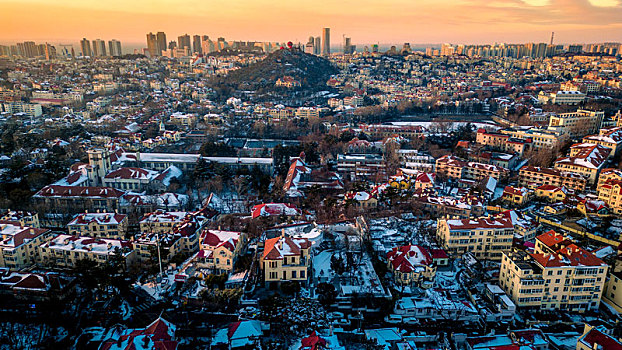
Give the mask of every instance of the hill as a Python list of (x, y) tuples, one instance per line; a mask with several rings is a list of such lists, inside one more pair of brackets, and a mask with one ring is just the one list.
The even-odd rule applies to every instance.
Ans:
[(219, 79), (218, 83), (227, 85), (238, 90), (245, 90), (272, 89), (279, 78), (286, 76), (290, 76), (301, 83), (301, 88), (308, 90), (316, 90), (326, 88), (326, 82), (330, 76), (337, 73), (338, 69), (332, 65), (329, 61), (323, 58), (296, 50), (281, 49), (269, 54), (265, 59), (230, 73), (224, 78)]

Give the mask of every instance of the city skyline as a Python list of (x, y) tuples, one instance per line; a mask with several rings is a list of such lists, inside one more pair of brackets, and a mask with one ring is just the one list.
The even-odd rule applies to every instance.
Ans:
[(308, 0), (284, 5), (263, 1), (239, 1), (234, 4), (216, 3), (208, 6), (197, 2), (177, 4), (167, 0), (160, 0), (155, 4), (138, 1), (128, 4), (116, 0), (102, 4), (62, 0), (51, 4), (38, 0), (21, 1), (0, 1), (0, 33), (0, 42), (28, 40), (55, 42), (77, 42), (83, 37), (114, 37), (129, 45), (144, 44), (144, 32), (159, 31), (175, 34), (193, 33), (219, 36), (246, 41), (293, 41), (304, 42), (309, 35), (318, 35), (322, 28), (329, 27), (334, 37), (348, 36), (356, 43), (376, 43), (387, 44), (405, 42), (417, 44), (436, 44), (446, 42), (472, 44), (500, 42), (546, 42), (552, 31), (556, 32), (556, 43), (580, 43), (614, 41), (622, 37), (622, 6), (619, 1), (605, 0), (558, 0), (540, 1), (536, 0), (493, 2), (484, 2), (479, 0), (430, 2), (426, 1), (415, 4), (402, 1), (392, 1), (389, 6), (360, 0), (355, 6), (349, 3), (334, 4), (329, 1), (311, 4)]

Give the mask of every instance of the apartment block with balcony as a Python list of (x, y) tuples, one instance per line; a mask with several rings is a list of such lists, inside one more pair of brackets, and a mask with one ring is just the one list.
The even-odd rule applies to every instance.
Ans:
[(511, 218), (498, 218), (456, 219), (438, 219), (436, 237), (440, 245), (449, 253), (455, 256), (468, 252), (473, 253), (476, 258), (495, 260), (500, 260), (503, 252), (511, 249), (514, 236), (514, 228)]
[(567, 171), (562, 171), (557, 169), (529, 166), (523, 166), (519, 171), (519, 185), (527, 187), (534, 190), (538, 187), (544, 185), (550, 185), (558, 187), (563, 187), (579, 191), (583, 191), (587, 183), (587, 179), (586, 176), (580, 174)]
[(546, 310), (561, 310), (579, 312), (597, 310), (600, 302), (608, 269), (608, 265), (591, 253), (577, 246), (571, 241), (552, 230), (537, 237), (536, 242), (535, 253), (529, 253), (517, 250), (504, 252), (501, 263), (500, 276), (500, 285), (512, 299), (518, 307)]
[(125, 238), (127, 233), (128, 223), (127, 215), (114, 213), (83, 213), (75, 216), (67, 225), (68, 230), (71, 235), (95, 237), (100, 238), (115, 238), (120, 239)]
[(51, 238), (50, 230), (23, 226), (19, 222), (11, 221), (0, 221), (0, 267), (5, 267), (11, 269), (20, 269), (36, 263), (37, 253), (37, 246)]
[(106, 263), (112, 259), (115, 255), (120, 255), (124, 260), (127, 268), (135, 261), (136, 253), (130, 241), (114, 239), (104, 239), (88, 237), (84, 237), (61, 234), (38, 246), (38, 264), (49, 267), (58, 268), (73, 268), (79, 260), (90, 260), (100, 264)]
[(600, 172), (604, 166), (611, 151), (611, 149), (600, 145), (587, 143), (581, 143), (579, 144), (575, 144), (570, 147), (570, 153), (568, 157), (560, 157), (555, 161), (554, 168), (563, 171), (568, 171), (584, 175), (587, 179), (588, 184), (592, 185), (596, 183)]
[(442, 174), (449, 178), (458, 180), (460, 179), (480, 181), (487, 177), (491, 177), (499, 180), (507, 178), (510, 172), (506, 169), (495, 165), (475, 162), (468, 162), (460, 158), (450, 155), (446, 155), (436, 160), (436, 170), (437, 174)]

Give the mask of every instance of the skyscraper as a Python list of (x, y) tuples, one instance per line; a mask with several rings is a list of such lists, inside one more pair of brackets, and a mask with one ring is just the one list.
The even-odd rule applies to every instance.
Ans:
[(167, 43), (166, 34), (163, 32), (157, 32), (156, 36), (157, 48), (157, 54), (160, 55), (161, 55), (163, 50), (164, 52), (167, 48)]
[(318, 35), (318, 37), (315, 37), (314, 44), (314, 54), (319, 55), (321, 54), (321, 39)]
[(323, 28), (322, 35), (322, 50), (321, 54), (324, 55), (330, 55), (330, 28)]
[(192, 49), (190, 40), (190, 36), (188, 34), (184, 34), (184, 35), (178, 37), (178, 48), (184, 49), (182, 48), (187, 48), (190, 50)]
[(99, 57), (107, 56), (106, 55), (106, 48), (105, 41), (104, 41), (100, 39), (96, 39), (93, 43), (93, 52), (94, 56)]
[(310, 36), (309, 39), (304, 48), (304, 52), (306, 53), (313, 54), (315, 53), (315, 47), (314, 42), (315, 40), (313, 36)]
[(199, 35), (193, 35), (193, 52), (196, 53), (202, 53), (201, 40), (201, 36)]
[(146, 35), (147, 41), (147, 49), (151, 57), (160, 56), (161, 54), (161, 50), (159, 50), (157, 39), (156, 35), (150, 32)]
[(80, 42), (82, 56), (91, 56), (92, 54), (91, 48), (90, 41), (85, 38), (83, 38)]
[(113, 40), (108, 41), (109, 51), (109, 55), (115, 57), (121, 56), (122, 55), (121, 42), (115, 39), (111, 39)]

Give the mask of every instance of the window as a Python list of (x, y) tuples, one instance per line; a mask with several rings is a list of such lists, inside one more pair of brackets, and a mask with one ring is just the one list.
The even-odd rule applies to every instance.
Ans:
[(293, 272), (292, 270), (291, 277), (294, 279), (298, 277), (296, 276), (297, 274), (295, 270)]

